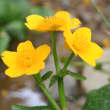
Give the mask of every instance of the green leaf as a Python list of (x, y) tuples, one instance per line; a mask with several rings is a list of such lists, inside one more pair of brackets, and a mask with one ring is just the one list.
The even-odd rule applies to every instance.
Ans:
[(49, 86), (50, 87), (55, 84), (58, 79), (58, 75), (53, 75), (50, 81)]
[(108, 85), (107, 85), (97, 90), (92, 91), (89, 93), (88, 94), (86, 101), (82, 110), (110, 110), (110, 84)]
[(10, 41), (10, 37), (6, 32), (2, 31), (1, 33), (0, 31), (0, 54), (5, 50), (8, 48)]
[(41, 81), (41, 78), (40, 73), (38, 73), (34, 75), (33, 76), (37, 83), (38, 84), (40, 85)]
[(25, 40), (26, 36), (25, 34), (25, 30), (24, 23), (21, 21), (12, 21), (14, 22), (10, 22), (5, 28), (9, 33), (11, 37), (17, 38), (17, 39), (21, 41), (24, 40)]
[(12, 110), (53, 110), (51, 109), (47, 106), (42, 106), (30, 107), (17, 105), (13, 105), (12, 108)]
[(78, 80), (86, 80), (86, 77), (78, 73), (72, 72), (68, 70), (65, 71), (66, 74), (64, 75), (69, 75), (73, 77)]
[(42, 76), (42, 81), (44, 81), (48, 79), (52, 74), (52, 71), (49, 71)]
[(30, 10), (30, 14), (38, 14), (42, 16), (49, 16), (53, 15), (53, 10), (45, 7), (43, 6), (36, 6), (38, 7), (34, 7)]
[(29, 0), (0, 0), (0, 24), (1, 26), (6, 25), (6, 24), (15, 20), (22, 20), (23, 21), (26, 15), (27, 16), (29, 14), (29, 10), (30, 10), (32, 6), (28, 1)]

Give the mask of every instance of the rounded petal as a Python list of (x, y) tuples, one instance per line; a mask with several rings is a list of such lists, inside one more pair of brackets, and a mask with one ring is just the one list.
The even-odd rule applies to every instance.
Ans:
[[(70, 50), (71, 49), (75, 54), (76, 55), (77, 55), (77, 51), (75, 49), (73, 45), (73, 40), (74, 40), (72, 32), (69, 30), (68, 31), (64, 31), (64, 36), (65, 40), (64, 47), (68, 50)], [(70, 48), (70, 49), (69, 49), (69, 48)]]
[(45, 64), (42, 60), (42, 62), (38, 62), (30, 68), (25, 72), (25, 75), (29, 75), (38, 74), (40, 71), (41, 70), (45, 68)]
[(31, 41), (27, 40), (27, 41), (20, 43), (17, 48), (17, 52), (21, 52), (25, 50), (25, 51), (32, 50), (34, 49), (33, 45)]
[(79, 27), (81, 24), (80, 20), (77, 18), (73, 18), (72, 21), (71, 25), (71, 29), (73, 29)]
[(59, 11), (57, 12), (56, 12), (55, 16), (60, 19), (64, 22), (62, 26), (58, 28), (58, 30), (63, 31), (67, 29), (70, 29), (71, 27), (71, 18), (70, 14), (66, 11)]
[(38, 59), (43, 60), (45, 60), (48, 56), (50, 52), (50, 47), (48, 45), (44, 44), (45, 45), (42, 45), (37, 48), (36, 49), (36, 54), (38, 55), (36, 55)]
[(90, 28), (84, 27), (80, 27), (82, 28), (79, 28), (76, 30), (75, 31), (73, 34), (73, 38), (74, 38), (73, 42), (77, 44), (78, 44), (84, 41), (84, 42), (87, 41), (85, 42), (91, 41), (91, 32)]
[(31, 30), (35, 30), (37, 27), (44, 19), (42, 16), (38, 15), (31, 15), (27, 17), (26, 18), (27, 23), (26, 21), (25, 25)]
[(5, 74), (10, 77), (12, 78), (16, 78), (21, 76), (25, 74), (21, 73), (22, 72), (16, 69), (18, 68), (9, 68), (5, 70)]
[(86, 62), (92, 66), (95, 66), (96, 64), (96, 60), (102, 56), (103, 54), (104, 53), (102, 48), (100, 47), (95, 43), (91, 42), (91, 43), (89, 47), (84, 50), (86, 51), (79, 52), (79, 56)]
[(60, 11), (56, 12), (55, 16), (63, 19), (68, 20), (70, 21), (70, 17), (71, 18), (69, 13), (66, 11)]
[[(56, 15), (55, 15), (56, 17), (60, 18), (65, 21), (64, 23), (66, 23), (66, 24), (64, 24), (65, 26), (60, 27), (60, 30), (66, 30), (66, 29), (74, 29), (74, 28), (77, 28), (81, 24), (80, 20), (76, 18), (73, 18), (72, 20), (70, 14), (67, 11), (58, 11), (58, 12), (56, 12)], [(65, 27), (66, 26), (66, 27)]]
[(16, 63), (17, 53), (15, 52), (8, 51), (4, 51), (1, 56), (2, 59), (5, 64), (9, 67), (15, 67)]
[(64, 30), (64, 36), (65, 40), (67, 40), (72, 44), (74, 39), (73, 36), (72, 32), (70, 30), (66, 30), (65, 32)]

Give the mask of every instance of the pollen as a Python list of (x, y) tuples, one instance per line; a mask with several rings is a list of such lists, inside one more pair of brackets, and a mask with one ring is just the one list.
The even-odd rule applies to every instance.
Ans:
[(43, 20), (42, 24), (39, 25), (40, 28), (38, 29), (43, 28), (43, 30), (47, 31), (52, 30), (50, 31), (54, 30), (52, 31), (56, 30), (64, 24), (64, 20), (54, 16), (48, 16), (50, 17), (45, 17), (44, 22)]
[(19, 54), (17, 55), (18, 59), (17, 57), (18, 61), (17, 59), (18, 64), (21, 64), (18, 66), (21, 66), (28, 69), (30, 67), (33, 65), (36, 59), (33, 58), (33, 56), (28, 56), (28, 54), (27, 54), (21, 53), (23, 54)]

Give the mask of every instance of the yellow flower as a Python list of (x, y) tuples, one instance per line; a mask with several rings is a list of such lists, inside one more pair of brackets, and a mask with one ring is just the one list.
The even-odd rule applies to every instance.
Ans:
[(28, 40), (28, 41), (23, 42), (19, 44), (17, 48), (17, 52), (9, 51), (4, 51), (2, 54), (2, 59), (4, 63), (8, 66), (8, 69), (6, 69), (5, 74), (12, 78), (17, 77), (24, 75), (32, 75), (37, 73), (42, 69), (44, 69), (45, 65), (44, 61), (48, 56), (50, 52), (50, 48), (49, 46), (45, 44), (38, 47), (39, 48), (34, 48), (31, 42), (31, 41)]
[(73, 33), (70, 32), (72, 31), (66, 31), (64, 32), (65, 42), (66, 45), (65, 46), (66, 48), (70, 48), (75, 54), (75, 55), (79, 55), (83, 60), (92, 66), (95, 66), (96, 64), (96, 60), (102, 56), (103, 52), (103, 50), (95, 43), (91, 41), (91, 30), (89, 28), (83, 27), (78, 29)]
[(89, 6), (91, 2), (91, 0), (83, 0), (83, 4), (86, 6)]
[(104, 47), (110, 47), (110, 40), (106, 38), (106, 39), (103, 40), (103, 43)]
[(64, 31), (66, 29), (73, 29), (79, 26), (80, 24), (80, 23), (79, 19), (75, 18), (71, 19), (70, 14), (68, 12), (64, 11), (59, 11), (53, 16), (43, 17), (39, 15), (31, 15), (26, 18), (27, 23), (26, 21), (25, 25), (31, 30), (34, 30), (43, 32), (52, 31)]

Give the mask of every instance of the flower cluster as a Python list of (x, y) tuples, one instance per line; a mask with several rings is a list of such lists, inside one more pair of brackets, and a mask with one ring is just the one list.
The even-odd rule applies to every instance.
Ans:
[[(74, 55), (79, 55), (83, 60), (92, 66), (95, 66), (96, 64), (96, 60), (102, 56), (103, 52), (103, 50), (95, 43), (91, 41), (91, 31), (89, 28), (85, 27), (80, 27), (81, 22), (76, 18), (71, 18), (70, 14), (68, 12), (64, 11), (57, 11), (55, 15), (46, 17), (43, 17), (39, 15), (31, 15), (26, 18), (26, 22), (25, 24), (30, 30), (34, 30), (43, 32), (56, 31), (62, 31), (64, 34), (65, 44), (64, 42), (66, 48), (73, 51), (76, 54)], [(26, 41), (24, 42), (19, 44), (17, 50), (17, 52), (4, 51), (2, 54), (2, 59), (4, 62), (8, 67), (8, 68), (5, 72), (8, 76), (13, 77), (18, 77), (22, 75), (30, 75), (34, 74), (39, 73), (39, 71), (45, 67), (45, 65), (44, 60), (46, 59), (50, 52), (50, 47), (47, 45), (42, 45), (35, 49), (30, 41)], [(74, 29), (74, 32), (71, 31)]]
[[(103, 50), (95, 43), (91, 41), (91, 30), (89, 28), (85, 27), (79, 27), (81, 23), (78, 18), (71, 18), (69, 13), (65, 11), (58, 11), (54, 16), (46, 17), (44, 18), (38, 15), (32, 15), (27, 17), (27, 23), (25, 23), (28, 28), (32, 30), (43, 31), (41, 32), (50, 31), (63, 31), (64, 33), (65, 43), (65, 47), (72, 50), (75, 54), (75, 55), (79, 55), (82, 59), (92, 66), (95, 66), (96, 64), (96, 59), (100, 58), (102, 56), (103, 52)], [(71, 31), (72, 29), (76, 29), (72, 34), (72, 32)], [(75, 28), (79, 28), (77, 29)]]

